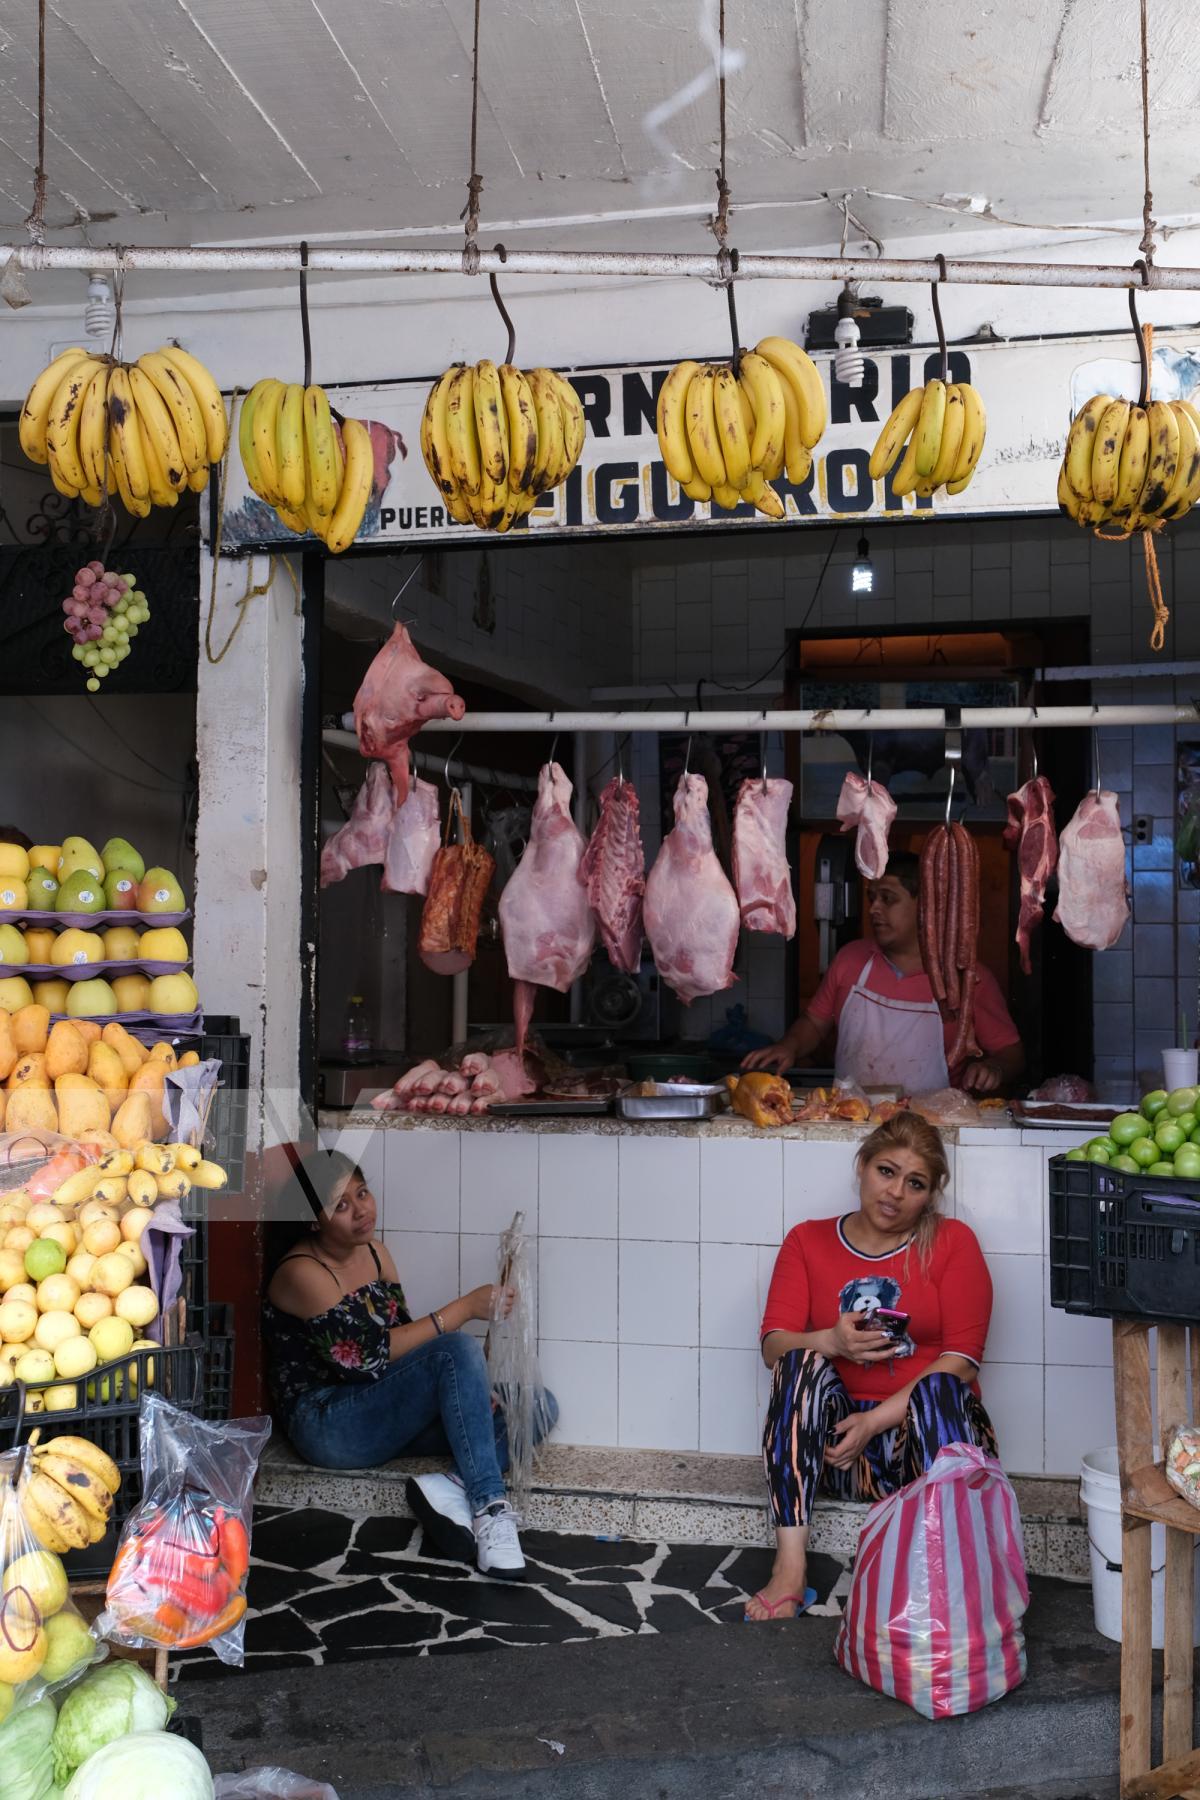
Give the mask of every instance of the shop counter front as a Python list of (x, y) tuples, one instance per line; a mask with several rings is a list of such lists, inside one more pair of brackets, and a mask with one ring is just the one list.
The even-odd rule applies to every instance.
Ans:
[[(866, 1127), (810, 1123), (763, 1131), (738, 1118), (681, 1124), (628, 1124), (612, 1119), (494, 1119), (357, 1112), (321, 1115), (322, 1141), (359, 1161), (380, 1205), (380, 1228), (395, 1259), (412, 1313), (421, 1314), (498, 1275), (498, 1236), (522, 1210), (535, 1266), (539, 1355), (544, 1378), (560, 1400), (559, 1439), (568, 1443), (737, 1454), (757, 1452), (768, 1379), (756, 1343), (775, 1252), (794, 1223), (851, 1211), (855, 1203), (854, 1157)], [(1007, 1468), (1013, 1474), (1077, 1476), (1083, 1453), (1114, 1442), (1110, 1324), (1052, 1310), (1048, 1300), (1047, 1161), (1078, 1140), (1071, 1132), (1031, 1131), (1000, 1123), (943, 1132), (952, 1172), (944, 1209), (974, 1229), (991, 1270), (995, 1301), (981, 1385)]]

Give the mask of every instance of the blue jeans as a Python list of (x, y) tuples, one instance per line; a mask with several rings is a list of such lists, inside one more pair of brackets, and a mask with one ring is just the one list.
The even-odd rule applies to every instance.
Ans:
[[(402, 1455), (452, 1455), (474, 1512), (505, 1496), (501, 1469), (507, 1462), (507, 1439), (502, 1410), (492, 1411), (490, 1380), (480, 1341), (466, 1332), (448, 1332), (392, 1361), (378, 1379), (360, 1383), (339, 1383), (314, 1390), (298, 1399), (287, 1422), (288, 1436), (302, 1457), (314, 1466), (343, 1469), (371, 1468)], [(557, 1417), (557, 1406), (551, 1401), (550, 1418)]]

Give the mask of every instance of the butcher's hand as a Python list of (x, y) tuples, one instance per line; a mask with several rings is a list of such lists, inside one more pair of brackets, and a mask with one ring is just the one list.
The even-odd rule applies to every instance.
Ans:
[(511, 1313), (517, 1297), (515, 1287), (484, 1284), (463, 1297), (470, 1310), (469, 1317), (486, 1322), (498, 1319), (506, 1319)]
[(782, 1074), (793, 1065), (795, 1059), (793, 1045), (786, 1039), (778, 1043), (749, 1053), (742, 1061), (741, 1068), (748, 1071), (765, 1070), (775, 1074)]
[(963, 1070), (962, 1081), (963, 1088), (968, 1091), (983, 1094), (995, 1092), (1000, 1088), (1003, 1078), (1001, 1068), (992, 1058), (981, 1057), (968, 1063)]
[(840, 1315), (836, 1324), (829, 1332), (830, 1354), (861, 1365), (869, 1365), (895, 1356), (896, 1344), (889, 1334), (876, 1328), (859, 1329), (859, 1323), (864, 1315), (852, 1312)]

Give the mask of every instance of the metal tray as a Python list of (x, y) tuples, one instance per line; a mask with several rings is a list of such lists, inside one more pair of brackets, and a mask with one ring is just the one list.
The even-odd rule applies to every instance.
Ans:
[(645, 1097), (619, 1096), (616, 1102), (616, 1110), (619, 1117), (630, 1121), (674, 1121), (712, 1118), (726, 1109), (726, 1098), (719, 1094), (701, 1094), (691, 1095), (675, 1093)]
[(596, 1099), (568, 1100), (537, 1099), (526, 1101), (493, 1102), (484, 1116), (522, 1118), (551, 1117), (600, 1116), (610, 1113), (612, 1105), (612, 1099), (594, 1098)]

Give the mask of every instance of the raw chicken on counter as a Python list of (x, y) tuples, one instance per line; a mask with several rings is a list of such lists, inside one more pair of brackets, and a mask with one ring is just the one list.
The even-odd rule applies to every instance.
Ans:
[(396, 803), (388, 768), (382, 763), (373, 763), (357, 795), (349, 820), (327, 840), (322, 849), (319, 884), (323, 888), (343, 879), (351, 869), (384, 862), (396, 809)]
[(487, 1112), (494, 1101), (522, 1099), (536, 1091), (537, 1083), (528, 1072), (524, 1060), (513, 1051), (502, 1051), (490, 1056), (475, 1052), (464, 1056), (457, 1070), (443, 1068), (437, 1061), (425, 1060), (406, 1072), (389, 1091), (376, 1096), (371, 1104), (376, 1111), (458, 1116), (478, 1115)]
[(792, 1091), (788, 1082), (779, 1076), (756, 1072), (742, 1075), (730, 1075), (725, 1078), (733, 1111), (757, 1126), (764, 1127), (791, 1123), (793, 1118)]
[(747, 930), (793, 937), (796, 929), (796, 908), (786, 850), (786, 830), (793, 789), (791, 782), (779, 778), (743, 780), (736, 801), (733, 830), (733, 877), (742, 923)]
[(637, 974), (640, 966), (643, 940), (642, 910), (645, 887), (644, 854), (641, 834), (639, 801), (634, 786), (618, 775), (607, 784), (600, 799), (600, 816), (585, 851), (579, 870), (612, 967), (629, 974)]
[(1059, 895), (1054, 917), (1074, 943), (1095, 951), (1107, 950), (1117, 942), (1129, 917), (1126, 882), (1126, 859), (1117, 794), (1103, 790), (1086, 793), (1070, 823), (1062, 832), (1059, 847)]
[(1007, 797), (1008, 818), (1003, 837), (1005, 847), (1016, 850), (1020, 885), (1020, 906), (1015, 938), (1020, 950), (1021, 967), (1026, 974), (1031, 974), (1030, 934), (1042, 921), (1046, 887), (1058, 864), (1058, 845), (1054, 821), (1054, 793), (1046, 777), (1037, 776)]
[(836, 813), (843, 834), (856, 829), (855, 860), (859, 871), (866, 880), (879, 880), (886, 871), (888, 859), (888, 836), (898, 808), (884, 785), (872, 779), (868, 780), (854, 770), (845, 776), (838, 799)]
[(434, 862), (441, 843), (438, 795), (434, 785), (416, 777), (404, 803), (394, 813), (386, 845), (382, 891), (423, 895), (427, 894)]
[(573, 785), (557, 762), (542, 767), (528, 845), (500, 900), (499, 915), (509, 973), (513, 980), (517, 1049), (523, 1052), (537, 986), (546, 986), (565, 993), (585, 971), (595, 946), (596, 926), (581, 871), (586, 845), (569, 812)]
[(713, 849), (705, 778), (687, 772), (680, 777), (674, 798), (675, 825), (665, 838), (648, 879), (644, 905), (646, 932), (659, 974), (685, 1004), (734, 985), (733, 961), (739, 935), (740, 913), (736, 895)]
[(407, 744), (425, 722), (435, 719), (461, 720), (466, 710), (465, 700), (456, 695), (449, 680), (421, 660), (404, 625), (397, 623), (391, 637), (371, 662), (355, 697), (353, 711), (360, 749), (364, 757), (385, 763), (391, 776), (396, 805), (403, 805), (409, 791), (411, 759)]

